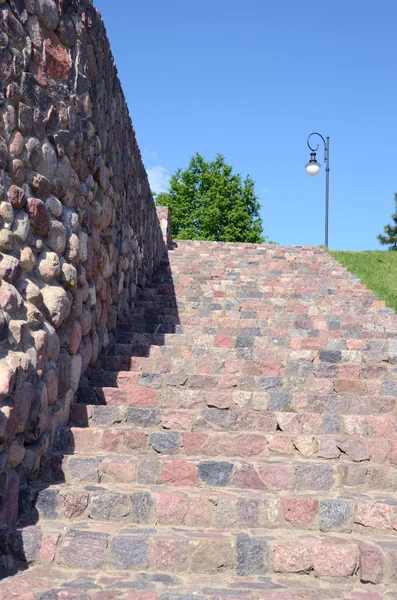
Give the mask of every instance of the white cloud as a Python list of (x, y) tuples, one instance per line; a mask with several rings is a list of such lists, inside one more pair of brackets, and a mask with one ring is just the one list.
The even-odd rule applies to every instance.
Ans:
[(262, 190), (264, 194), (265, 194), (270, 192), (270, 189), (266, 188), (262, 188), (264, 189)]
[(147, 169), (147, 173), (149, 180), (150, 185), (152, 192), (158, 194), (167, 191), (169, 186), (170, 176), (169, 171), (165, 168), (161, 166), (156, 166), (151, 168)]
[(157, 159), (158, 157), (157, 153), (155, 150), (151, 150), (145, 149), (143, 152), (143, 159), (148, 161)]

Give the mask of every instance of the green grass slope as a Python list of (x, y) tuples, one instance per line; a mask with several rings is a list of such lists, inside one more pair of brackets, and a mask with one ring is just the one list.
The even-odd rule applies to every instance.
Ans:
[(386, 301), (388, 307), (397, 310), (397, 252), (369, 251), (360, 252), (338, 251), (328, 251), (334, 258), (352, 273), (361, 279), (359, 280), (383, 300)]

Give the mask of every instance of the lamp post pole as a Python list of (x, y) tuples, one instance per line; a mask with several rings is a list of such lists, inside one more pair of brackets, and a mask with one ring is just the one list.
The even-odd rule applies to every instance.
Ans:
[(308, 136), (307, 144), (311, 152), (311, 157), (309, 163), (305, 166), (307, 173), (311, 176), (315, 176), (319, 173), (321, 166), (316, 159), (316, 153), (319, 147), (319, 143), (314, 149), (310, 143), (311, 136), (316, 136), (320, 137), (324, 145), (324, 162), (326, 166), (326, 184), (325, 207), (325, 247), (328, 248), (329, 213), (329, 175), (330, 171), (329, 160), (329, 153), (330, 139), (329, 137), (325, 138), (320, 134), (315, 131)]

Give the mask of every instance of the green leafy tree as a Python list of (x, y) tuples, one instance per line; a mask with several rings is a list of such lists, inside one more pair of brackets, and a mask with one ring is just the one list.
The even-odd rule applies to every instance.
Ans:
[(390, 250), (397, 251), (397, 193), (395, 193), (394, 198), (395, 203), (396, 207), (396, 213), (392, 214), (392, 218), (395, 224), (389, 224), (384, 227), (384, 234), (380, 234), (376, 237), (382, 245), (388, 245)]
[(241, 175), (234, 173), (232, 167), (225, 162), (225, 158), (221, 155), (217, 155), (213, 161), (208, 162), (197, 152), (192, 158), (187, 169), (178, 169), (171, 178), (169, 192), (159, 194), (156, 199), (157, 205), (165, 205), (169, 207), (172, 220), (172, 234), (174, 239), (204, 240), (211, 241), (263, 243), (262, 221), (259, 216), (260, 205), (254, 187), (254, 181), (248, 176), (242, 181)]

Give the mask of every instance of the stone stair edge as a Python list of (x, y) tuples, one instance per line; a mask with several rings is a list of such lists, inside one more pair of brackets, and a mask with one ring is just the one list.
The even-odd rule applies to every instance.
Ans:
[(222, 539), (234, 539), (241, 534), (254, 539), (264, 540), (273, 545), (290, 543), (296, 539), (310, 544), (319, 543), (326, 545), (378, 545), (397, 550), (397, 540), (380, 531), (371, 531), (369, 539), (357, 532), (333, 531), (322, 531), (287, 528), (264, 529), (264, 527), (240, 526), (240, 530), (221, 530), (215, 526), (199, 527), (182, 525), (139, 523), (121, 521), (100, 521), (87, 519), (79, 521), (74, 521), (58, 519), (56, 521), (49, 519), (35, 523), (23, 522), (10, 527), (2, 526), (0, 530), (0, 543), (14, 544), (12, 536), (18, 532), (26, 535), (27, 537), (58, 533), (64, 537), (70, 532), (88, 535), (92, 533), (105, 535), (136, 536), (145, 535), (162, 538), (190, 538), (201, 540), (212, 538), (217, 540)]
[(97, 484), (72, 484), (62, 483), (50, 487), (43, 485), (30, 486), (29, 495), (40, 518), (40, 522), (51, 521), (56, 517), (78, 526), (79, 522), (90, 519), (91, 523), (109, 521), (135, 525), (156, 525), (157, 529), (165, 526), (206, 529), (219, 531), (240, 529), (255, 530), (262, 528), (271, 532), (304, 530), (308, 534), (319, 532), (337, 534), (341, 533), (357, 535), (361, 538), (371, 537), (376, 532), (385, 536), (397, 536), (397, 501), (391, 494), (353, 495), (332, 493), (317, 493), (315, 498), (307, 493), (291, 492), (278, 494), (272, 491), (221, 489), (200, 490), (172, 487), (166, 489), (156, 486), (131, 485), (108, 482)]
[(205, 488), (194, 488), (187, 486), (171, 486), (163, 487), (157, 484), (138, 483), (106, 481), (97, 483), (93, 482), (86, 483), (82, 482), (69, 483), (65, 481), (52, 484), (38, 480), (34, 480), (27, 486), (32, 494), (47, 490), (61, 492), (90, 492), (94, 493), (102, 491), (124, 494), (145, 493), (172, 495), (188, 495), (193, 497), (224, 498), (233, 498), (240, 497), (259, 500), (265, 499), (284, 500), (310, 500), (314, 502), (324, 501), (371, 502), (387, 504), (397, 509), (397, 499), (393, 491), (381, 491), (369, 493), (361, 492), (357, 494), (346, 492), (317, 491), (314, 499), (311, 491), (299, 490), (262, 490), (247, 488), (231, 488), (227, 487)]
[[(157, 453), (145, 455), (145, 458), (155, 458), (158, 462), (181, 463), (215, 463), (213, 464), (235, 463), (254, 466), (262, 465), (286, 465), (298, 468), (306, 464), (308, 468), (319, 467), (319, 468), (328, 467), (332, 468), (336, 466), (358, 468), (371, 468), (384, 470), (388, 472), (397, 472), (397, 466), (373, 462), (369, 461), (337, 460), (331, 463), (322, 461), (321, 459), (315, 458), (311, 461), (304, 457), (299, 458), (286, 456), (281, 454), (279, 456), (267, 457), (222, 456), (196, 455), (162, 454)], [(142, 455), (118, 455), (117, 453), (97, 452), (77, 454), (54, 450), (46, 455), (46, 457), (53, 458), (65, 457), (69, 460), (92, 460), (96, 459), (101, 460), (109, 457), (113, 459), (117, 458), (124, 459), (128, 457), (132, 460), (142, 460)]]
[(226, 533), (202, 531), (180, 528), (170, 528), (167, 534), (152, 528), (125, 527), (120, 531), (115, 523), (69, 527), (58, 522), (55, 527), (49, 523), (42, 527), (35, 526), (3, 532), (2, 545), (15, 554), (15, 559), (20, 558), (20, 544), (23, 539), (24, 560), (29, 564), (46, 561), (50, 557), (54, 567), (59, 566), (80, 570), (83, 558), (87, 569), (98, 569), (138, 571), (145, 570), (177, 574), (202, 573), (216, 573), (220, 570), (238, 576), (282, 573), (288, 575), (299, 574), (310, 581), (313, 577), (327, 581), (359, 581), (380, 584), (389, 581), (394, 584), (394, 572), (389, 561), (395, 559), (396, 543), (383, 536), (378, 535), (369, 542), (349, 535), (293, 532), (278, 532), (277, 537), (253, 530)]
[(8, 578), (0, 583), (0, 598), (7, 600), (17, 593), (22, 600), (68, 600), (68, 593), (70, 599), (77, 600), (227, 600), (233, 598), (237, 600), (311, 600), (315, 599), (333, 600), (337, 598), (347, 600), (391, 600), (395, 598), (396, 586), (390, 584), (378, 586), (377, 591), (368, 590), (368, 584), (356, 582), (352, 585), (345, 582), (334, 581), (328, 592), (323, 586), (323, 582), (308, 577), (303, 583), (298, 576), (281, 574), (272, 577), (260, 575), (241, 576), (238, 584), (233, 576), (223, 573), (218, 573), (215, 581), (213, 575), (189, 576), (188, 581), (166, 573), (134, 573), (130, 576), (123, 571), (113, 573), (112, 584), (103, 579), (103, 572), (75, 570), (71, 572), (57, 568), (54, 574), (54, 579), (49, 583), (46, 577), (46, 566), (36, 566), (25, 572), (20, 574), (12, 580)]
[(213, 432), (209, 433), (189, 431), (176, 428), (171, 430), (149, 429), (132, 431), (125, 426), (64, 427), (60, 429), (53, 452), (72, 456), (76, 450), (82, 457), (91, 454), (118, 456), (152, 457), (179, 456), (182, 460), (188, 456), (204, 460), (211, 456), (215, 460), (271, 460), (278, 456), (291, 461), (296, 455), (310, 462), (317, 461), (321, 462), (340, 461), (364, 465), (379, 464), (397, 464), (396, 448), (396, 440), (366, 435), (331, 434), (321, 433), (306, 434), (299, 432), (278, 431), (253, 433), (237, 431)]

